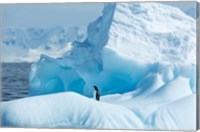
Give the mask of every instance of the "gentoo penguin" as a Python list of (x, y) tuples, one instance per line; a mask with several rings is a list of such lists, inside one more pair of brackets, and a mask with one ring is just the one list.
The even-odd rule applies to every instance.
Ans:
[(94, 86), (94, 93), (93, 97), (98, 101), (100, 100), (100, 93), (97, 86)]

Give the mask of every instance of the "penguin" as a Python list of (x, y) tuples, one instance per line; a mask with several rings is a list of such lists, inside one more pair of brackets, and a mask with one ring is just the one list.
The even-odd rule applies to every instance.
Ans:
[(99, 90), (97, 86), (94, 86), (94, 93), (93, 97), (98, 101), (100, 100), (100, 94)]

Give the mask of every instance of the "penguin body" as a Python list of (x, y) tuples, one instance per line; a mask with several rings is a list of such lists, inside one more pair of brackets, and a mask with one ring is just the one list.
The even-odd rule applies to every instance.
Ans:
[(98, 102), (100, 99), (100, 93), (97, 87), (98, 86), (94, 86), (94, 92), (93, 96)]

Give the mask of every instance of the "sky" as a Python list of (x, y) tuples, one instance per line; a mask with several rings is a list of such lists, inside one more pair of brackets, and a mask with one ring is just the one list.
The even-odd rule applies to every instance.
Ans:
[[(51, 4), (53, 3), (49, 4), (45, 3), (47, 4), (3, 4), (1, 5), (2, 11), (2, 23), (3, 27), (33, 27), (48, 28), (57, 26), (76, 25), (82, 26), (86, 26), (92, 21), (100, 15), (103, 8), (103, 3), (73, 3)], [(194, 2), (163, 2), (161, 3), (167, 4), (178, 7), (184, 11), (186, 11), (194, 7)]]
[(100, 15), (103, 8), (103, 4), (92, 3), (88, 4), (89, 3), (77, 4), (57, 4), (53, 3), (55, 4), (10, 4), (2, 5), (2, 21), (3, 27), (13, 26), (22, 27), (53, 27), (63, 25), (76, 25), (87, 26), (88, 22), (93, 20), (98, 16)]

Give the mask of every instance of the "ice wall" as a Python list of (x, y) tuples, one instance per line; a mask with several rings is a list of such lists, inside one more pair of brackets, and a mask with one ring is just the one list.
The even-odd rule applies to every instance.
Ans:
[(30, 89), (29, 94), (32, 95), (36, 95), (53, 93), (67, 91), (72, 91), (77, 92), (83, 94), (83, 87), (85, 83), (85, 81), (81, 78), (80, 77), (75, 70), (69, 67), (59, 65), (59, 64), (56, 59), (49, 57), (45, 55), (42, 55), (40, 60), (36, 63), (32, 65), (31, 69), (32, 71), (30, 75)]

